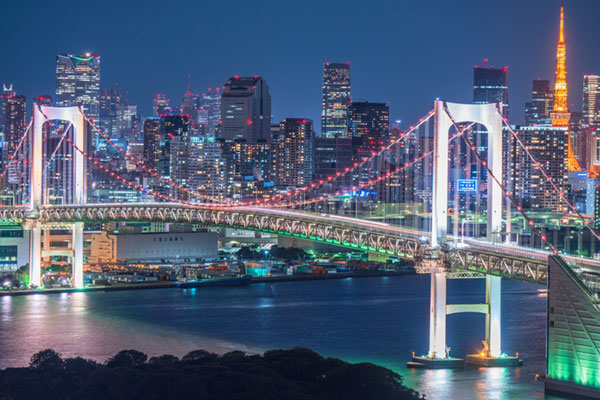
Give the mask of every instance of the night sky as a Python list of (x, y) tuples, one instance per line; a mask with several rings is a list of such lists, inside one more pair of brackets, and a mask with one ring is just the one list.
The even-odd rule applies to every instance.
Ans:
[[(524, 102), (530, 99), (531, 80), (538, 78), (554, 79), (555, 49), (558, 34), (559, 0), (385, 0), (355, 1), (341, 0), (263, 1), (213, 0), (171, 1), (157, 0), (35, 1), (6, 1), (2, 6), (0, 82), (14, 83), (16, 90), (29, 98), (42, 94), (54, 94), (55, 56), (61, 52), (80, 54), (93, 51), (101, 56), (101, 86), (111, 86), (117, 83), (123, 92), (127, 91), (130, 104), (138, 104), (142, 115), (149, 115), (155, 93), (164, 93), (178, 106), (191, 73), (193, 88), (201, 92), (209, 87), (222, 86), (231, 75), (262, 75), (270, 86), (274, 121), (289, 117), (313, 118), (319, 131), (322, 64), (326, 61), (350, 61), (353, 99), (390, 103), (391, 119), (402, 119), (404, 127), (430, 110), (436, 97), (459, 102), (472, 102), (472, 67), (488, 57), (490, 66), (509, 66), (509, 102), (512, 123), (522, 122)], [(575, 111), (581, 107), (583, 73), (600, 73), (600, 0), (569, 0), (566, 5), (566, 29), (569, 100)]]

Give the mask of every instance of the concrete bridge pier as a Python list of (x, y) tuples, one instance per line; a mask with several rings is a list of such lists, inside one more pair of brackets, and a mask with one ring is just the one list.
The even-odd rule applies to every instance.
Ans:
[(42, 286), (41, 273), (41, 232), (42, 230), (40, 222), (36, 220), (29, 223), (30, 235), (30, 249), (29, 272), (29, 287), (38, 287)]
[(75, 288), (83, 288), (83, 236), (84, 222), (77, 222), (73, 224), (72, 233), (72, 245), (73, 249), (72, 270), (72, 283)]
[(486, 302), (482, 304), (447, 304), (447, 278), (479, 278), (479, 275), (471, 276), (449, 271), (443, 256), (439, 259), (423, 260), (420, 269), (424, 270), (427, 266), (431, 273), (429, 350), (427, 356), (413, 356), (412, 360), (407, 363), (407, 367), (439, 369), (464, 368), (465, 359), (451, 357), (446, 341), (446, 321), (447, 315), (467, 312), (485, 314), (485, 339), (483, 343), (483, 349), (479, 354), (467, 355), (466, 362), (472, 364), (487, 367), (505, 367), (522, 365), (522, 361), (515, 357), (510, 357), (502, 354), (501, 347), (501, 277), (488, 275), (485, 277), (486, 283)]

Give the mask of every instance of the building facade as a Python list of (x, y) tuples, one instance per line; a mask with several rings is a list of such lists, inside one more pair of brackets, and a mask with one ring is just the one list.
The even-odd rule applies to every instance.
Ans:
[(350, 67), (350, 63), (330, 63), (328, 62), (324, 64), (323, 71), (322, 96), (321, 125), (321, 137), (334, 138), (348, 136), (348, 113), (351, 102)]
[(224, 84), (221, 100), (221, 125), (219, 131), (219, 138), (226, 140), (244, 140), (248, 142), (255, 142), (259, 140), (267, 140), (270, 134), (271, 114), (271, 98), (266, 81), (260, 77), (245, 77), (233, 76)]

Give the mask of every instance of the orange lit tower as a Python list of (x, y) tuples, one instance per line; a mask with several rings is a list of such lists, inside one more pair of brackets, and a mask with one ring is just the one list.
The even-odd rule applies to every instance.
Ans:
[[(551, 113), (552, 125), (555, 127), (568, 127), (570, 118), (567, 99), (568, 95), (567, 83), (566, 58), (566, 46), (564, 36), (564, 7), (561, 7), (559, 40), (557, 46), (557, 59), (555, 87), (553, 112)], [(570, 172), (575, 171), (581, 171), (581, 167), (575, 157), (570, 138), (570, 134), (568, 134), (568, 169)]]

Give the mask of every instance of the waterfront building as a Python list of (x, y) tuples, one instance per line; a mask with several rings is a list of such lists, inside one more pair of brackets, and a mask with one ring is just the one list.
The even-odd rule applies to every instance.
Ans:
[(525, 105), (525, 123), (529, 125), (538, 124), (551, 124), (551, 119), (550, 114), (553, 108), (553, 92), (550, 86), (550, 81), (538, 79), (532, 82), (532, 100)]
[(221, 124), (218, 138), (226, 140), (232, 140), (241, 139), (247, 142), (255, 142), (259, 140), (267, 140), (270, 134), (271, 114), (271, 98), (266, 80), (258, 76), (250, 77), (233, 76), (224, 84), (221, 100)]
[(314, 140), (313, 121), (309, 119), (295, 118), (287, 118), (280, 122), (280, 131), (279, 138), (275, 144), (275, 152), (279, 163), (275, 165), (274, 178), (276, 186), (291, 187), (302, 187), (311, 183), (314, 169)]
[(323, 71), (322, 96), (321, 125), (321, 137), (326, 137), (335, 138), (348, 136), (348, 113), (351, 101), (350, 68), (350, 63), (330, 63), (328, 62), (324, 64)]

